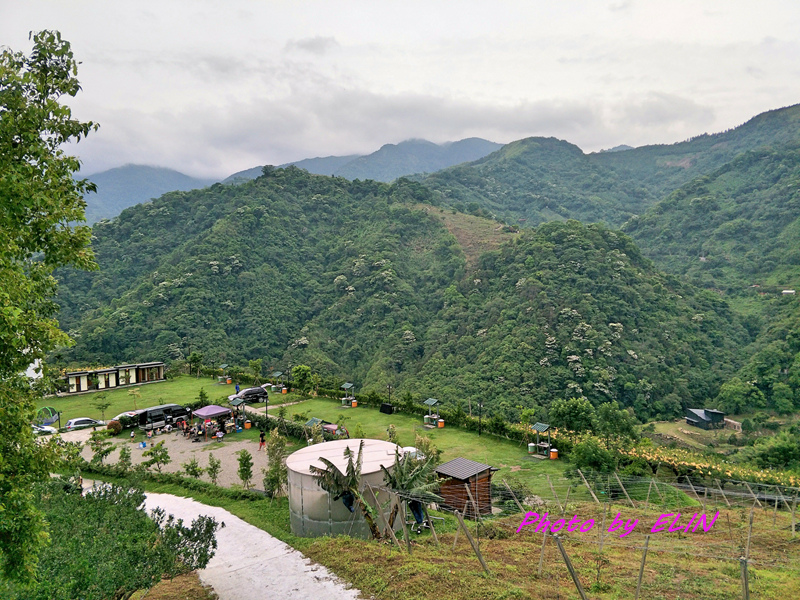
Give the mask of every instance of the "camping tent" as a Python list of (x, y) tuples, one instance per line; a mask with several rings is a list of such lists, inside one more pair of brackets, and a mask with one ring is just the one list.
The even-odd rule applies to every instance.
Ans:
[(205, 419), (213, 419), (224, 416), (229, 416), (232, 410), (216, 405), (209, 405), (196, 410), (192, 413), (194, 417)]

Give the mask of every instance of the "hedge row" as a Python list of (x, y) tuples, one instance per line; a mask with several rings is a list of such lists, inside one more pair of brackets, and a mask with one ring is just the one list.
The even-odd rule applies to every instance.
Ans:
[(123, 469), (117, 464), (99, 464), (85, 461), (80, 465), (80, 470), (85, 473), (93, 473), (109, 477), (120, 478), (131, 477), (158, 483), (179, 485), (183, 488), (216, 497), (233, 499), (258, 500), (265, 499), (263, 493), (253, 490), (232, 489), (219, 486), (212, 483), (189, 477), (176, 473), (158, 473), (135, 468), (128, 470)]

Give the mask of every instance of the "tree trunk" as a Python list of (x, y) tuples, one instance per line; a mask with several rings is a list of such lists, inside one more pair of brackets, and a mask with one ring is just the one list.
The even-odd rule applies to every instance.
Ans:
[(356, 501), (367, 523), (373, 538), (373, 539), (380, 540), (381, 536), (380, 532), (373, 518), (369, 513), (367, 508), (363, 500), (358, 496), (356, 496)]

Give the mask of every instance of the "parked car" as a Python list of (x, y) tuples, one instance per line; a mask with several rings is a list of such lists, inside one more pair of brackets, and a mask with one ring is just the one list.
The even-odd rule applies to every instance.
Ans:
[(259, 403), (261, 402), (268, 403), (268, 392), (262, 387), (252, 387), (241, 390), (238, 394), (230, 395), (228, 398), (229, 402), (234, 403), (234, 401), (238, 400), (240, 401), (233, 405)]
[(117, 421), (122, 425), (123, 429), (131, 428), (137, 426), (139, 423), (139, 415), (143, 410), (137, 410), (135, 411), (128, 411), (121, 413), (113, 418), (112, 420)]
[(32, 424), (33, 432), (38, 435), (49, 435), (57, 433), (57, 429), (50, 426), (46, 426), (42, 425)]
[(77, 418), (71, 419), (66, 423), (65, 430), (70, 431), (89, 427), (105, 425), (105, 421), (102, 421), (89, 418)]

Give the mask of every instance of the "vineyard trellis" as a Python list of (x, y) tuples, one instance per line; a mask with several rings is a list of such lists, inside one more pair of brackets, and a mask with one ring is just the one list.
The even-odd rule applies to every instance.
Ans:
[[(439, 546), (441, 552), (460, 552), (466, 542), (488, 574), (492, 551), (481, 541), (497, 529), (504, 530), (504, 536), (518, 536), (536, 546), (539, 568), (534, 570), (540, 578), (547, 565), (551, 569), (568, 569), (578, 590), (583, 592), (577, 574), (570, 564), (569, 556), (578, 549), (591, 550), (592, 556), (601, 557), (610, 550), (622, 550), (637, 555), (626, 567), (635, 565), (630, 577), (631, 588), (640, 596), (645, 565), (657, 564), (660, 555), (671, 554), (702, 560), (726, 561), (741, 572), (742, 598), (749, 598), (749, 567), (800, 569), (800, 539), (796, 511), (800, 488), (734, 480), (704, 480), (681, 477), (640, 477), (614, 473), (576, 472), (560, 477), (545, 476), (535, 495), (521, 483), (502, 479), (492, 485), (492, 516), (469, 522), (462, 518), (463, 510), (456, 509), (458, 522), (453, 543)], [(525, 514), (552, 514), (552, 520), (580, 515), (595, 523), (590, 533), (559, 531), (536, 532), (532, 527), (515, 531)], [(711, 527), (698, 533), (676, 532), (652, 533), (651, 528), (660, 515), (692, 517), (696, 513), (719, 515)], [(609, 532), (608, 527), (618, 515), (635, 517), (638, 525), (628, 536), (620, 537), (619, 531)], [(398, 502), (425, 501), (405, 493), (380, 487)], [(702, 536), (702, 545), (695, 545), (693, 536)], [(471, 513), (478, 514), (477, 507)]]

